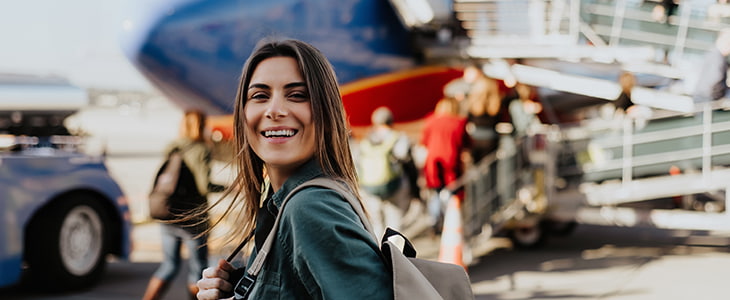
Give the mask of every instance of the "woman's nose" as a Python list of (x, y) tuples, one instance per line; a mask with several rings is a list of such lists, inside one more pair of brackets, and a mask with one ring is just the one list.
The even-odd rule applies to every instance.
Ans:
[(278, 99), (282, 97), (273, 97), (270, 102), (270, 104), (265, 112), (265, 116), (270, 119), (275, 119), (283, 117), (287, 115), (287, 111), (285, 105), (285, 99)]

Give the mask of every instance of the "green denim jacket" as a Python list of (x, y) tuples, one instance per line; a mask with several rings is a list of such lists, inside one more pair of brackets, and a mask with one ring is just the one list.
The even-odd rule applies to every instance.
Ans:
[[(309, 187), (295, 194), (287, 203), (280, 221), (277, 236), (267, 259), (248, 299), (393, 299), (391, 275), (379, 253), (378, 246), (364, 228), (358, 216), (347, 201), (335, 191), (318, 187)], [(266, 199), (264, 204), (267, 208), (260, 211), (270, 213), (273, 219), (287, 194), (297, 186), (306, 181), (324, 175), (314, 159), (305, 164), (285, 182), (281, 189)], [(257, 227), (257, 239), (268, 235), (269, 227), (259, 232)]]

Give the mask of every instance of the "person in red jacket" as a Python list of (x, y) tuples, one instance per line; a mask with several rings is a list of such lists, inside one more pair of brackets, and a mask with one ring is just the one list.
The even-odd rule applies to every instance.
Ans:
[(432, 224), (437, 232), (442, 213), (442, 204), (438, 195), (444, 188), (459, 178), (463, 171), (462, 154), (470, 144), (470, 138), (466, 131), (466, 118), (459, 115), (459, 104), (457, 100), (452, 98), (444, 98), (437, 103), (434, 113), (425, 120), (422, 136), (421, 143), (427, 150), (426, 158), (423, 169), (426, 185), (434, 194), (429, 200), (428, 207), (429, 213), (432, 218)]

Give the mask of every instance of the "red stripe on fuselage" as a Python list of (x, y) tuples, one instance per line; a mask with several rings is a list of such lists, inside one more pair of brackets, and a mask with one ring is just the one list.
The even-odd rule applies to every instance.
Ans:
[(368, 78), (343, 85), (341, 89), (344, 104), (351, 126), (366, 126), (370, 124), (371, 113), (380, 106), (386, 106), (392, 110), (395, 122), (411, 122), (422, 118), (432, 112), (436, 104), (443, 96), (443, 87), (450, 81), (463, 75), (461, 70), (447, 67), (424, 67), (420, 68)]

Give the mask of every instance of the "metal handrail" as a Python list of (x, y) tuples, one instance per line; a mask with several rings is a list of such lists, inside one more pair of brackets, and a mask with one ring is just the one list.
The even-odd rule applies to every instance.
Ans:
[[(621, 157), (602, 162), (600, 167), (588, 168), (588, 172), (593, 173), (617, 170), (620, 164), (622, 183), (629, 184), (633, 179), (633, 170), (637, 167), (669, 163), (677, 161), (679, 157), (683, 159), (701, 159), (702, 163), (701, 168), (702, 173), (708, 176), (712, 169), (712, 156), (730, 154), (730, 145), (713, 145), (713, 134), (730, 131), (730, 121), (712, 123), (713, 113), (717, 106), (713, 110), (713, 103), (706, 103), (698, 113), (702, 118), (701, 124), (678, 129), (667, 129), (645, 133), (638, 133), (634, 132), (633, 118), (625, 118), (622, 123), (622, 128), (618, 143), (605, 142), (600, 144), (602, 149), (608, 148), (621, 147)], [(695, 148), (680, 150), (668, 149), (662, 152), (636, 156), (634, 152), (634, 147), (641, 145), (657, 142), (691, 137), (700, 136), (702, 141), (699, 149)]]

